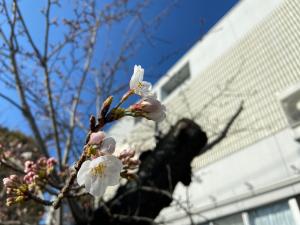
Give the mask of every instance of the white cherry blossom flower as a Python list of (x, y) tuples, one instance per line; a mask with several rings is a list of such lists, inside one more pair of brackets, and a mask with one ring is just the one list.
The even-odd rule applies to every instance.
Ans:
[(103, 195), (108, 185), (109, 186), (118, 185), (120, 178), (120, 173), (123, 167), (121, 160), (114, 156), (110, 155), (102, 156), (92, 160), (86, 160), (82, 165), (77, 175), (77, 181), (80, 186), (85, 184), (85, 190), (95, 197), (98, 197)]
[(144, 75), (144, 69), (140, 66), (142, 65), (135, 65), (134, 68), (134, 72), (131, 78), (130, 83), (130, 89), (134, 91), (134, 93), (143, 97), (149, 97), (156, 98), (156, 96), (152, 91), (152, 87), (151, 83), (147, 82), (148, 81), (143, 81)]
[(165, 119), (166, 115), (165, 110), (166, 112), (166, 109), (164, 105), (158, 100), (150, 97), (146, 97), (148, 98), (144, 98), (136, 104), (135, 104), (131, 106), (131, 110), (134, 112), (141, 113), (141, 115), (150, 120), (157, 121), (155, 122), (160, 122)]

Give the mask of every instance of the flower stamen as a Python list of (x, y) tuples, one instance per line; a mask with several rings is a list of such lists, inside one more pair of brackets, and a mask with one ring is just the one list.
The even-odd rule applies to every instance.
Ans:
[(101, 163), (99, 164), (97, 165), (99, 166), (94, 167), (91, 169), (91, 173), (95, 176), (97, 176), (97, 175), (102, 177), (104, 174), (106, 167), (107, 166), (102, 163)]
[(142, 88), (144, 86), (142, 82), (138, 82), (138, 86), (137, 84), (138, 88)]

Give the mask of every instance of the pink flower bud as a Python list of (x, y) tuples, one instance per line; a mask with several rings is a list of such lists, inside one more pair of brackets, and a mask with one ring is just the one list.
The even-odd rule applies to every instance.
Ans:
[(130, 159), (128, 165), (131, 166), (137, 166), (142, 162), (140, 160), (136, 159)]
[(15, 182), (18, 181), (18, 176), (16, 175), (10, 175), (10, 177), (9, 177), (11, 180)]
[(47, 168), (50, 169), (48, 168), (53, 168), (54, 166), (57, 162), (55, 158), (52, 157), (48, 159), (47, 162)]
[(135, 155), (135, 151), (133, 150), (125, 150), (127, 149), (124, 150), (121, 152), (119, 157), (120, 159), (131, 158)]
[(90, 137), (88, 144), (93, 145), (93, 144), (97, 145), (101, 144), (101, 143), (105, 137), (105, 133), (101, 131), (97, 131), (99, 132), (93, 133), (91, 134)]
[(11, 188), (6, 188), (6, 194), (10, 195), (11, 194), (13, 193), (13, 189)]
[(30, 161), (26, 161), (25, 163), (25, 167), (24, 172), (27, 173), (32, 170), (33, 164), (34, 166), (34, 162)]
[(23, 178), (24, 182), (28, 184), (32, 183), (32, 179), (31, 176), (25, 175)]
[(32, 171), (27, 174), (27, 175), (31, 177), (35, 176), (36, 174)]
[(136, 104), (135, 104), (130, 107), (133, 112), (137, 112), (142, 113), (142, 115), (146, 118), (150, 120), (155, 120), (153, 121), (159, 122), (163, 120), (166, 116), (165, 112), (166, 110), (165, 106), (161, 104), (161, 102), (154, 98), (148, 97), (146, 98), (144, 98)]
[(13, 183), (11, 179), (6, 177), (7, 178), (3, 178), (3, 183), (5, 187), (11, 186)]
[(35, 163), (32, 161), (28, 161), (30, 160), (24, 162), (26, 163), (25, 164), (24, 163), (25, 167), (30, 167)]

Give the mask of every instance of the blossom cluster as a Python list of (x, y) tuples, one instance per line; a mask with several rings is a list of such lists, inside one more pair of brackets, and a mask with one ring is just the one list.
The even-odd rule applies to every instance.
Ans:
[(56, 162), (55, 158), (52, 157), (48, 159), (46, 157), (42, 157), (38, 159), (36, 163), (35, 163), (32, 161), (26, 161), (25, 163), (25, 167), (24, 171), (26, 174), (23, 179), (25, 183), (29, 184), (32, 183), (36, 182), (38, 179), (42, 179), (45, 178), (51, 174), (54, 169)]
[[(131, 150), (124, 150), (118, 155), (114, 155), (115, 151), (116, 143), (115, 139), (106, 135), (101, 129), (105, 123), (111, 122), (119, 119), (125, 116), (142, 117), (157, 122), (161, 122), (166, 116), (166, 108), (157, 98), (156, 94), (152, 90), (152, 85), (148, 82), (143, 80), (144, 76), (144, 69), (140, 66), (135, 65), (133, 73), (130, 82), (128, 92), (122, 98), (118, 105), (109, 111), (113, 98), (111, 95), (103, 104), (97, 124), (95, 118), (91, 119), (90, 130), (84, 150), (82, 154), (82, 161), (79, 160), (78, 167), (73, 174), (74, 178), (77, 176), (77, 182), (80, 186), (84, 186), (87, 192), (96, 197), (104, 194), (107, 187), (119, 184), (120, 178), (134, 179), (136, 170), (140, 164), (139, 160), (135, 158), (135, 151)], [(53, 158), (49, 158), (41, 157), (35, 162), (29, 160), (25, 161), (24, 175), (23, 179), (15, 175), (12, 175), (3, 179), (4, 185), (8, 194), (7, 205), (21, 202), (30, 198), (31, 194), (50, 183), (50, 176), (54, 169), (57, 161)], [(120, 108), (121, 104), (133, 94), (141, 96), (140, 100), (126, 109)], [(62, 198), (63, 194), (59, 194), (57, 199)]]
[(82, 165), (80, 169), (77, 174), (77, 181), (79, 185), (84, 185), (87, 191), (94, 196), (102, 196), (106, 190), (107, 186), (113, 186), (118, 184), (122, 174), (126, 177), (125, 170), (121, 173), (124, 168), (135, 168), (140, 164), (139, 160), (133, 159), (135, 153), (132, 151), (125, 151), (121, 153), (118, 157), (113, 154), (115, 150), (115, 146), (116, 142), (112, 137), (106, 137), (106, 134), (102, 131), (97, 131), (99, 132), (92, 133), (89, 140), (87, 150), (87, 155), (91, 157), (91, 160), (86, 160)]
[[(86, 155), (92, 159), (90, 160), (86, 160), (82, 165), (77, 174), (77, 181), (79, 185), (84, 185), (87, 191), (94, 196), (102, 196), (108, 186), (117, 185), (121, 177), (129, 179), (134, 177), (133, 171), (137, 168), (140, 163), (140, 161), (134, 158), (135, 152), (131, 150), (125, 150), (118, 156), (114, 156), (113, 154), (115, 150), (116, 142), (112, 137), (106, 137), (105, 133), (101, 131), (90, 133), (88, 144), (86, 150)], [(144, 75), (144, 69), (140, 66), (135, 65), (133, 74), (130, 81), (130, 90), (122, 97), (121, 104), (132, 94), (137, 94), (143, 98), (135, 104), (131, 105), (128, 109), (124, 110), (118, 107), (113, 110), (115, 120), (125, 115), (137, 117), (142, 117), (159, 122), (163, 120), (166, 116), (165, 112), (166, 109), (157, 98), (156, 94), (152, 93), (152, 86), (149, 82), (143, 81)], [(104, 104), (105, 111), (110, 105), (112, 100), (110, 97)]]
[(5, 188), (6, 188), (6, 193), (8, 196), (8, 198), (6, 200), (6, 205), (9, 206), (13, 204), (23, 202), (26, 198), (26, 194), (28, 191), (28, 185), (24, 184), (19, 178), (17, 175), (10, 175), (10, 176), (3, 179), (3, 183)]
[(36, 162), (30, 161), (26, 161), (24, 165), (24, 172), (25, 174), (22, 180), (18, 175), (11, 175), (3, 179), (3, 184), (6, 189), (6, 193), (8, 197), (6, 201), (6, 205), (9, 206), (16, 203), (21, 203), (29, 198), (29, 194), (35, 192), (37, 189), (37, 182), (42, 180), (51, 174), (54, 169), (56, 163), (56, 159), (52, 158), (47, 159), (46, 157), (40, 157)]

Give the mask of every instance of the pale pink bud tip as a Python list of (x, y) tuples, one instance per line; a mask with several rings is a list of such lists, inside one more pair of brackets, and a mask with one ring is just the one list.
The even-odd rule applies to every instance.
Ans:
[(4, 186), (8, 186), (13, 182), (8, 178), (4, 178), (3, 181)]
[(16, 175), (10, 175), (10, 177), (9, 178), (13, 181), (17, 181), (18, 180), (18, 176)]
[(48, 159), (47, 162), (47, 166), (51, 166), (50, 167), (56, 164), (57, 162), (55, 158), (52, 157)]
[(133, 150), (123, 150), (120, 154), (120, 156), (118, 157), (123, 158), (131, 158), (135, 155), (135, 151)]
[(97, 145), (101, 144), (101, 143), (105, 137), (105, 133), (101, 131), (97, 131), (99, 132), (93, 133), (91, 134), (90, 137), (88, 144), (92, 144), (90, 145), (94, 144)]
[(25, 163), (25, 167), (30, 167), (35, 163), (32, 161), (26, 161)]

